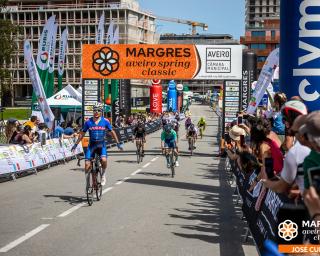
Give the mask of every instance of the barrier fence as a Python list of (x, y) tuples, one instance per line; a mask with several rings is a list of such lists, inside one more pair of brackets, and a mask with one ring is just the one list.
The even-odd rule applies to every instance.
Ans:
[[(12, 144), (0, 146), (0, 177), (10, 176), (15, 179), (15, 175), (23, 172), (32, 170), (36, 171), (39, 168), (45, 166), (50, 166), (50, 164), (73, 157), (84, 152), (81, 144), (80, 143), (73, 154), (70, 150), (74, 144), (74, 140), (70, 138), (71, 139), (51, 139), (46, 141), (45, 145), (41, 145), (41, 143), (35, 143), (29, 146)], [(134, 127), (125, 127), (123, 128), (116, 128), (114, 129), (121, 141), (126, 142), (131, 140), (133, 136), (133, 131)], [(147, 134), (153, 133), (161, 128), (161, 119), (145, 124)], [(110, 147), (116, 145), (115, 140), (108, 134), (106, 138), (107, 146)]]
[(300, 232), (297, 237), (289, 241), (287, 241), (278, 236), (278, 227), (280, 223), (288, 219), (298, 224), (298, 229), (302, 231), (301, 226), (302, 220), (308, 220), (308, 212), (301, 202), (297, 204), (293, 199), (289, 199), (285, 194), (278, 194), (268, 189), (264, 190), (264, 188), (258, 183), (251, 193), (249, 189), (257, 176), (254, 172), (249, 175), (244, 174), (239, 167), (233, 164), (231, 170), (235, 177), (238, 194), (242, 200), (242, 210), (250, 231), (258, 249), (261, 255), (263, 249), (264, 241), (269, 239), (279, 244), (303, 244), (305, 238)]

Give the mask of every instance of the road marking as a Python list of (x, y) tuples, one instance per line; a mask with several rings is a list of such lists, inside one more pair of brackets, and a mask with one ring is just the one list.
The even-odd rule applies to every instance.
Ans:
[(73, 212), (77, 210), (83, 206), (87, 204), (83, 202), (84, 203), (81, 203), (73, 207), (57, 216), (58, 217), (65, 217)]
[(45, 217), (41, 218), (41, 220), (53, 220), (55, 218), (49, 217)]
[(28, 239), (32, 237), (46, 228), (51, 224), (43, 224), (38, 227), (27, 233), (21, 237), (12, 242), (5, 246), (0, 249), (0, 252), (7, 252), (18, 245), (22, 243)]
[(133, 176), (140, 172), (141, 171), (143, 170), (141, 169), (139, 169), (137, 170), (131, 174)]
[(124, 179), (123, 177), (123, 181), (125, 181), (131, 178), (129, 177), (125, 177)]
[(157, 161), (156, 160), (160, 157), (156, 157), (152, 159), (151, 162)]
[(147, 167), (152, 163), (148, 162), (150, 163), (145, 164), (142, 168), (146, 168)]
[(123, 180), (117, 182), (114, 184), (119, 185), (123, 183)]
[(101, 194), (104, 194), (113, 189), (113, 187), (109, 187), (107, 188), (101, 192), (103, 193)]

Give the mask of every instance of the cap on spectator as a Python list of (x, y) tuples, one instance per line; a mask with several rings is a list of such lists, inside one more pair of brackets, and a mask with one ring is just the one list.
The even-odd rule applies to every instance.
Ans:
[(300, 127), (304, 125), (308, 117), (308, 115), (300, 115), (294, 120), (293, 124), (290, 129), (293, 133), (294, 131), (294, 133), (299, 131)]
[(320, 111), (316, 111), (311, 113), (307, 116), (306, 121), (304, 125), (300, 127), (299, 132), (299, 133), (304, 134), (309, 134), (316, 137), (320, 137)]
[(232, 140), (236, 141), (240, 141), (240, 137), (241, 135), (245, 135), (245, 130), (240, 127), (237, 125), (236, 125), (232, 127), (229, 132), (229, 136), (230, 136)]

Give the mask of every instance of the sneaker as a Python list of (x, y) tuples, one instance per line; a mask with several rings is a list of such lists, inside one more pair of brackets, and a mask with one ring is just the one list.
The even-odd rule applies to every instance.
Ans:
[(194, 146), (193, 149), (196, 149), (196, 146)]
[(188, 150), (191, 150), (191, 147), (189, 147)]
[(177, 167), (179, 167), (179, 162), (177, 160), (175, 163), (176, 168)]
[(170, 168), (171, 167), (169, 163), (167, 163), (167, 168)]
[(143, 150), (142, 152), (142, 157), (146, 156), (145, 155), (145, 152)]
[(103, 187), (106, 183), (106, 175), (105, 171), (102, 175), (101, 184)]

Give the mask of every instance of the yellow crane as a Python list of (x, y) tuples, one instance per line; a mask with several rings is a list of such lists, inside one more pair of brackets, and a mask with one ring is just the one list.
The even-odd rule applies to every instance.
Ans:
[(166, 17), (160, 16), (156, 16), (157, 19), (160, 20), (171, 22), (179, 23), (184, 24), (190, 25), (192, 28), (192, 35), (196, 35), (196, 27), (202, 27), (204, 31), (207, 31), (208, 29), (208, 25), (204, 23), (188, 20), (181, 19), (177, 18)]

